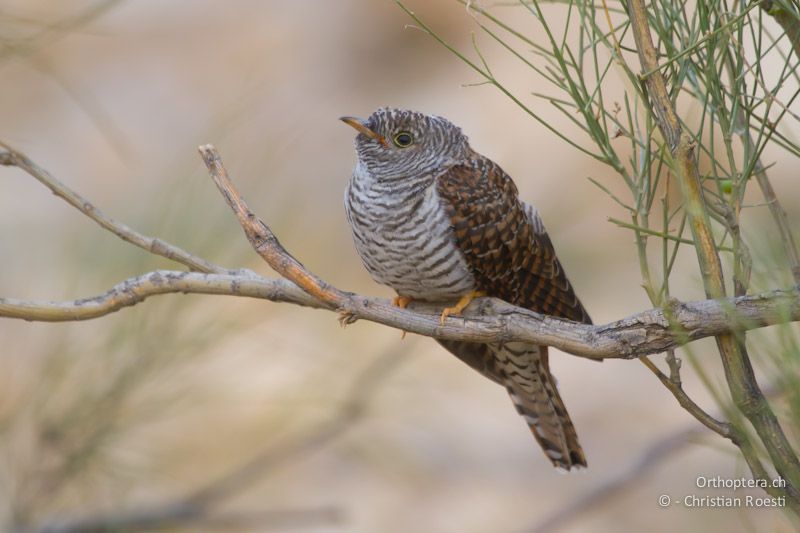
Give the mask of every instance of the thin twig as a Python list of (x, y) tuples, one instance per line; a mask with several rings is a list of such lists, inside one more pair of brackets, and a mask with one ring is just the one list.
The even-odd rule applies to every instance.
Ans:
[(795, 237), (791, 228), (787, 214), (780, 203), (768, 177), (759, 161), (756, 166), (755, 173), (756, 179), (764, 197), (778, 229), (781, 241), (785, 252), (790, 263), (790, 266), (795, 283), (800, 284), (800, 255)]
[[(661, 231), (655, 230), (638, 225), (626, 222), (612, 217), (608, 217), (608, 221), (618, 226), (625, 228), (634, 230), (645, 234), (659, 237), (663, 239), (669, 240), (685, 244), (694, 245), (694, 241), (690, 239), (686, 239), (672, 234)], [(719, 247), (722, 250), (733, 251), (729, 248)]]
[(190, 253), (161, 239), (147, 236), (136, 231), (124, 224), (106, 215), (87, 199), (57, 179), (22, 153), (0, 141), (0, 147), (6, 151), (0, 151), (0, 165), (7, 166), (16, 166), (30, 175), (51, 190), (53, 194), (62, 199), (102, 227), (119, 237), (123, 240), (147, 251), (184, 265), (197, 272), (215, 273), (224, 273), (228, 270)]
[[(643, 74), (651, 105), (660, 130), (670, 150), (692, 232), (701, 273), (707, 296), (714, 299), (724, 296), (725, 290), (721, 263), (713, 237), (698, 174), (693, 142), (689, 135), (682, 132), (681, 124), (667, 90), (665, 78), (658, 68), (658, 57), (650, 31), (646, 7), (643, 0), (628, 0), (628, 10)], [(800, 506), (800, 463), (771, 408), (759, 388), (743, 341), (732, 334), (716, 335), (716, 341), (734, 403), (753, 425), (766, 448), (777, 470), (787, 481), (787, 491), (791, 496), (791, 506), (798, 511)]]
[(778, 2), (771, 0), (761, 0), (760, 7), (777, 21), (785, 32), (791, 44), (795, 54), (800, 58), (800, 13), (791, 9), (792, 3), (788, 2)]
[[(800, 252), (786, 212), (777, 197), (767, 174), (767, 168), (763, 165), (760, 157), (756, 157), (753, 167), (753, 173), (776, 225), (795, 283), (800, 284)], [(746, 120), (743, 102), (735, 107), (736, 111), (735, 115), (738, 126), (739, 135), (745, 148), (745, 153), (755, 154), (757, 150), (749, 125)], [(787, 112), (791, 113), (785, 105), (773, 96), (773, 92), (767, 88), (760, 76), (755, 76), (755, 81), (761, 88), (765, 95), (769, 95), (773, 101)], [(730, 61), (726, 61), (725, 65), (732, 84), (739, 75)], [(794, 22), (798, 32), (794, 35), (800, 47), (800, 21), (796, 20)], [(741, 52), (743, 62), (751, 68), (746, 59), (744, 51)], [(741, 50), (741, 44), (734, 40), (735, 46)], [(800, 51), (797, 56), (800, 60)]]
[(177, 293), (212, 294), (257, 298), (278, 302), (286, 302), (308, 307), (321, 308), (326, 307), (290, 282), (282, 279), (270, 279), (259, 276), (251, 271), (243, 269), (234, 274), (209, 274), (181, 271), (159, 270), (124, 280), (104, 293), (91, 297), (61, 302), (37, 302), (0, 297), (0, 317), (14, 318), (32, 321), (56, 322), (88, 320), (101, 317), (137, 304), (152, 296)]
[(213, 180), (226, 201), (237, 217), (250, 243), (260, 256), (281, 276), (293, 282), (315, 298), (337, 308), (344, 308), (350, 295), (330, 285), (320, 278), (311, 273), (284, 248), (269, 227), (255, 216), (231, 181), (216, 149), (211, 145), (205, 145), (198, 148)]
[(732, 434), (730, 424), (717, 420), (707, 413), (686, 394), (681, 386), (668, 376), (661, 371), (648, 357), (642, 357), (641, 361), (661, 382), (675, 397), (682, 408), (691, 414), (700, 422), (708, 428), (725, 438), (732, 439)]

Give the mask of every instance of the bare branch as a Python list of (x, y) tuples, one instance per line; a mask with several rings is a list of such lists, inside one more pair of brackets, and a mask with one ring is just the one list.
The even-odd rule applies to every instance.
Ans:
[(761, 0), (760, 7), (777, 21), (785, 32), (793, 48), (795, 54), (800, 59), (800, 14), (795, 9), (796, 5), (789, 2), (779, 2), (771, 0)]
[(733, 440), (734, 434), (730, 424), (718, 420), (704, 411), (701, 407), (688, 396), (683, 389), (680, 382), (665, 374), (651, 361), (646, 356), (640, 359), (645, 365), (675, 397), (679, 404), (705, 426), (723, 437)]
[(103, 228), (118, 236), (123, 240), (147, 251), (184, 265), (194, 271), (223, 273), (229, 271), (224, 268), (192, 254), (160, 239), (144, 235), (134, 230), (126, 225), (107, 216), (84, 197), (61, 182), (22, 153), (13, 149), (5, 143), (0, 142), (0, 147), (6, 150), (0, 152), (0, 165), (9, 166), (15, 166), (23, 170), (43, 184), (56, 195), (94, 221)]
[[(759, 160), (756, 165), (755, 176), (778, 229), (779, 235), (789, 262), (793, 277), (795, 283), (800, 284), (800, 255), (794, 235), (789, 222), (788, 215), (780, 203), (768, 177)], [(752, 143), (748, 130), (744, 141)]]
[(180, 271), (158, 270), (123, 281), (104, 293), (96, 296), (63, 302), (36, 302), (0, 297), (0, 317), (16, 318), (31, 321), (60, 322), (94, 319), (140, 303), (151, 296), (174, 293), (214, 294), (258, 298), (278, 302), (287, 302), (309, 307), (323, 307), (320, 303), (291, 283), (281, 279), (273, 280), (262, 277), (248, 270), (242, 270), (235, 274), (206, 274)]
[(231, 181), (216, 149), (210, 144), (198, 148), (212, 178), (228, 204), (232, 208), (253, 248), (278, 274), (294, 283), (316, 298), (338, 308), (346, 309), (345, 304), (351, 295), (338, 290), (310, 272), (283, 247), (268, 226), (252, 212)]
[(249, 238), (261, 255), (288, 280), (270, 280), (245, 270), (216, 274), (158, 271), (126, 280), (101, 295), (67, 302), (35, 302), (0, 297), (0, 316), (39, 321), (70, 321), (96, 318), (136, 304), (151, 296), (172, 293), (187, 293), (243, 296), (344, 312), (353, 320), (362, 319), (435, 338), (486, 343), (518, 340), (548, 345), (579, 356), (593, 359), (616, 358), (634, 358), (661, 352), (704, 337), (748, 330), (769, 325), (800, 320), (800, 291), (796, 288), (753, 296), (682, 303), (672, 301), (669, 310), (651, 309), (605, 325), (584, 325), (546, 316), (493, 299), (479, 299), (460, 317), (449, 317), (444, 324), (440, 323), (441, 304), (415, 302), (408, 310), (396, 307), (386, 300), (366, 297), (346, 292), (332, 286), (306, 269), (283, 248), (268, 227), (251, 212), (227, 176), (219, 156), (211, 146), (205, 146), (203, 155), (218, 185), (242, 223)]
[[(430, 337), (486, 343), (495, 342), (524, 341), (548, 345), (575, 355), (591, 359), (622, 358), (629, 359), (662, 352), (705, 337), (800, 320), (800, 289), (781, 290), (759, 295), (717, 300), (705, 300), (681, 303), (673, 301), (669, 311), (653, 308), (604, 325), (586, 325), (543, 315), (490, 298), (477, 299), (460, 317), (449, 317), (443, 326), (440, 322), (441, 304), (414, 302), (406, 309), (395, 307), (386, 299), (372, 298), (344, 292), (325, 284), (330, 290), (344, 295), (340, 308), (356, 319), (361, 319)], [(174, 293), (223, 295), (255, 298), (322, 309), (334, 308), (314, 298), (287, 280), (264, 278), (244, 269), (237, 274), (208, 274), (161, 270), (125, 280), (101, 295), (64, 302), (36, 302), (0, 297), (0, 317), (52, 322), (85, 320), (100, 317), (139, 303), (151, 296)]]
[[(725, 295), (725, 290), (722, 267), (711, 229), (691, 138), (683, 132), (673, 103), (669, 96), (664, 76), (658, 68), (658, 57), (651, 34), (644, 0), (628, 0), (628, 11), (642, 71), (648, 73), (643, 76), (657, 124), (669, 147), (695, 243), (695, 248), (706, 293), (710, 298), (719, 298)], [(731, 334), (720, 334), (715, 337), (732, 397), (737, 407), (751, 423), (765, 446), (778, 472), (788, 481), (787, 490), (794, 500), (795, 508), (800, 508), (800, 463), (774, 413), (759, 388), (743, 339)], [(742, 451), (747, 459), (746, 449), (742, 445)], [(752, 468), (754, 461), (748, 460)]]
[[(756, 157), (753, 172), (778, 230), (778, 234), (789, 262), (795, 284), (800, 284), (800, 252), (786, 212), (776, 194), (760, 157)], [(744, 102), (740, 99), (739, 105), (734, 106), (738, 133), (747, 153), (758, 153), (744, 110)], [(740, 75), (734, 65), (732, 59), (728, 55), (725, 64), (732, 85)], [(800, 20), (794, 19), (795, 31), (793, 42), (797, 47), (795, 52), (800, 53)], [(764, 92), (764, 94), (773, 94), (760, 77), (756, 75), (755, 80)], [(788, 108), (773, 97), (773, 101), (783, 108), (786, 112), (790, 112)], [(763, 9), (769, 10), (766, 6), (771, 0), (765, 0), (760, 4)], [(741, 43), (736, 43), (736, 47), (741, 47)], [(751, 67), (743, 57), (744, 63)]]

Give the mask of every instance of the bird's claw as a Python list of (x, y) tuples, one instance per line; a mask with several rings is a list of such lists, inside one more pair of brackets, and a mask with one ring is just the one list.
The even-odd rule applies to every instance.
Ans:
[(481, 297), (486, 295), (481, 291), (471, 291), (471, 292), (461, 297), (459, 301), (454, 306), (445, 308), (442, 312), (440, 318), (440, 325), (444, 325), (447, 317), (451, 315), (458, 315), (476, 298)]
[(341, 327), (343, 328), (357, 321), (358, 317), (353, 313), (349, 311), (343, 310), (339, 311), (338, 321)]

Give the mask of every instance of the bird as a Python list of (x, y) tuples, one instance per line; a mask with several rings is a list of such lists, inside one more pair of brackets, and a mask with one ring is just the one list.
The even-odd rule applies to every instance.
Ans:
[[(356, 164), (345, 191), (345, 209), (356, 249), (372, 279), (395, 290), (394, 304), (403, 308), (415, 300), (458, 303), (444, 308), (440, 319), (460, 314), (476, 297), (493, 297), (539, 313), (587, 324), (592, 323), (559, 261), (537, 209), (520, 199), (515, 182), (495, 162), (472, 149), (461, 129), (445, 118), (410, 110), (385, 107), (375, 111), (366, 119), (346, 115), (339, 119), (355, 129)], [(451, 340), (438, 340), (441, 345), (475, 370), (506, 389), (515, 407), (554, 466), (565, 471), (587, 466), (585, 455), (549, 367), (547, 346), (515, 341), (484, 344)]]

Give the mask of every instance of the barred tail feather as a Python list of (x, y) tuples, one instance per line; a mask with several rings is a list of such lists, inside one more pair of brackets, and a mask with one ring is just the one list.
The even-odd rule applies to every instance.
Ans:
[(575, 429), (560, 396), (554, 379), (549, 371), (547, 360), (547, 347), (518, 343), (509, 343), (500, 348), (497, 354), (499, 361), (504, 366), (505, 386), (518, 412), (528, 424), (534, 436), (554, 466), (567, 470), (577, 467), (586, 467), (587, 463)]

